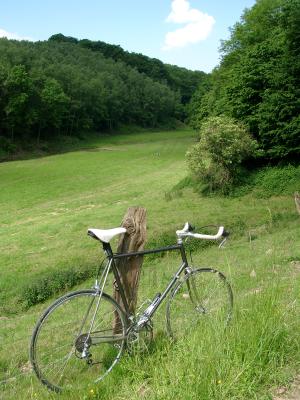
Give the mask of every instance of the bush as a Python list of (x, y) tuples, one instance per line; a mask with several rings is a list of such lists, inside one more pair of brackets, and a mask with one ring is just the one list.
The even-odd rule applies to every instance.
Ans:
[(56, 270), (50, 271), (34, 278), (22, 288), (21, 293), (20, 300), (24, 307), (28, 308), (34, 305), (42, 302), (64, 290), (68, 290), (89, 278), (95, 274), (95, 270), (89, 266), (73, 268), (65, 270)]
[(252, 156), (257, 153), (257, 143), (246, 130), (244, 126), (238, 123), (233, 118), (222, 116), (217, 117), (211, 117), (202, 124), (200, 131), (200, 141), (186, 153), (188, 165), (190, 169), (197, 179), (208, 185), (211, 191), (219, 190), (226, 194), (238, 177), (242, 161)]
[(287, 166), (267, 167), (252, 172), (246, 176), (244, 178), (240, 185), (235, 187), (232, 193), (233, 196), (242, 196), (251, 192), (256, 198), (268, 198), (272, 196), (288, 195), (292, 196), (294, 192), (300, 190), (300, 166), (286, 165)]

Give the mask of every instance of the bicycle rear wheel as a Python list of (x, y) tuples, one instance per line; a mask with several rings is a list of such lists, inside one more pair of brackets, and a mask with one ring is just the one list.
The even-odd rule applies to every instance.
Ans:
[(224, 275), (219, 271), (209, 268), (195, 269), (185, 275), (182, 281), (175, 287), (171, 294), (167, 307), (166, 317), (168, 334), (174, 339), (179, 339), (189, 333), (199, 329), (203, 331), (204, 327), (208, 328), (208, 323), (214, 329), (226, 326), (232, 315), (233, 300), (233, 296), (231, 288)]
[(53, 391), (59, 392), (63, 389), (73, 389), (77, 387), (99, 381), (107, 375), (120, 358), (126, 338), (126, 324), (123, 311), (111, 297), (103, 293), (98, 311), (96, 315), (92, 330), (89, 336), (91, 324), (100, 295), (94, 290), (80, 290), (66, 295), (59, 299), (48, 308), (41, 317), (34, 330), (31, 341), (30, 350), (30, 358), (35, 372), (40, 381)]

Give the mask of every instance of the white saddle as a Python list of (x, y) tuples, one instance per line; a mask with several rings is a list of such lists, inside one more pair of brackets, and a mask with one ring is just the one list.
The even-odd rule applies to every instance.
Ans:
[(122, 227), (118, 227), (118, 228), (109, 229), (105, 230), (97, 229), (92, 228), (88, 229), (88, 235), (89, 235), (103, 242), (108, 243), (116, 236), (126, 232), (126, 229)]

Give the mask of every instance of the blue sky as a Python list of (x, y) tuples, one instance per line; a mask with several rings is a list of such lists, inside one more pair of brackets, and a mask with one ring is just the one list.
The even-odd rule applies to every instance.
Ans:
[(121, 45), (125, 50), (137, 52), (160, 59), (165, 62), (196, 70), (210, 71), (218, 64), (220, 40), (228, 38), (229, 34), (228, 28), (238, 21), (244, 9), (252, 6), (256, 0), (232, 0), (226, 1), (214, 0), (70, 0), (2, 0), (0, 4), (0, 36), (6, 36), (10, 38), (27, 38), (33, 40), (45, 40), (53, 34), (58, 33), (79, 38), (87, 38), (93, 40), (101, 40), (109, 43)]

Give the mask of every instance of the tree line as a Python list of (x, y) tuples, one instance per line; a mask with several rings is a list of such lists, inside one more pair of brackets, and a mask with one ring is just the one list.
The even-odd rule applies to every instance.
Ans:
[(120, 61), (142, 73), (154, 80), (168, 85), (173, 91), (179, 91), (181, 98), (181, 102), (184, 104), (188, 104), (192, 96), (198, 86), (204, 84), (208, 80), (208, 75), (202, 71), (193, 71), (174, 65), (166, 64), (155, 58), (151, 58), (139, 53), (125, 51), (120, 45), (109, 44), (102, 41), (93, 41), (86, 39), (79, 40), (73, 37), (65, 36), (62, 34), (55, 34), (50, 37), (49, 41), (72, 43), (91, 50), (95, 52), (99, 52), (107, 58), (111, 58), (116, 61)]
[(189, 107), (189, 117), (191, 125), (198, 130), (208, 118), (224, 115), (243, 123), (257, 141), (261, 150), (260, 157), (269, 160), (296, 160), (300, 153), (300, 0), (257, 0), (256, 4), (250, 9), (245, 10), (240, 21), (232, 28), (230, 38), (222, 43), (220, 65), (212, 72), (206, 91), (202, 86), (195, 92)]
[[(49, 41), (37, 42), (19, 41), (0, 39), (0, 138), (0, 148), (9, 142), (48, 139), (61, 133), (72, 136), (84, 131), (91, 130), (100, 131), (118, 127), (121, 124), (133, 124), (145, 127), (155, 127), (172, 120), (185, 118), (185, 104), (200, 81), (189, 78), (195, 73), (176, 67), (172, 85), (162, 76), (154, 77), (154, 66), (151, 72), (141, 71), (133, 62), (129, 65), (111, 54), (93, 50), (88, 45), (80, 45), (74, 40), (58, 40), (52, 37)], [(157, 60), (150, 59), (144, 63), (159, 65), (162, 71), (172, 70), (172, 66), (166, 66)], [(184, 86), (189, 88), (189, 95), (184, 94)], [(207, 76), (203, 72), (200, 77)], [(141, 54), (138, 58), (143, 59)]]

